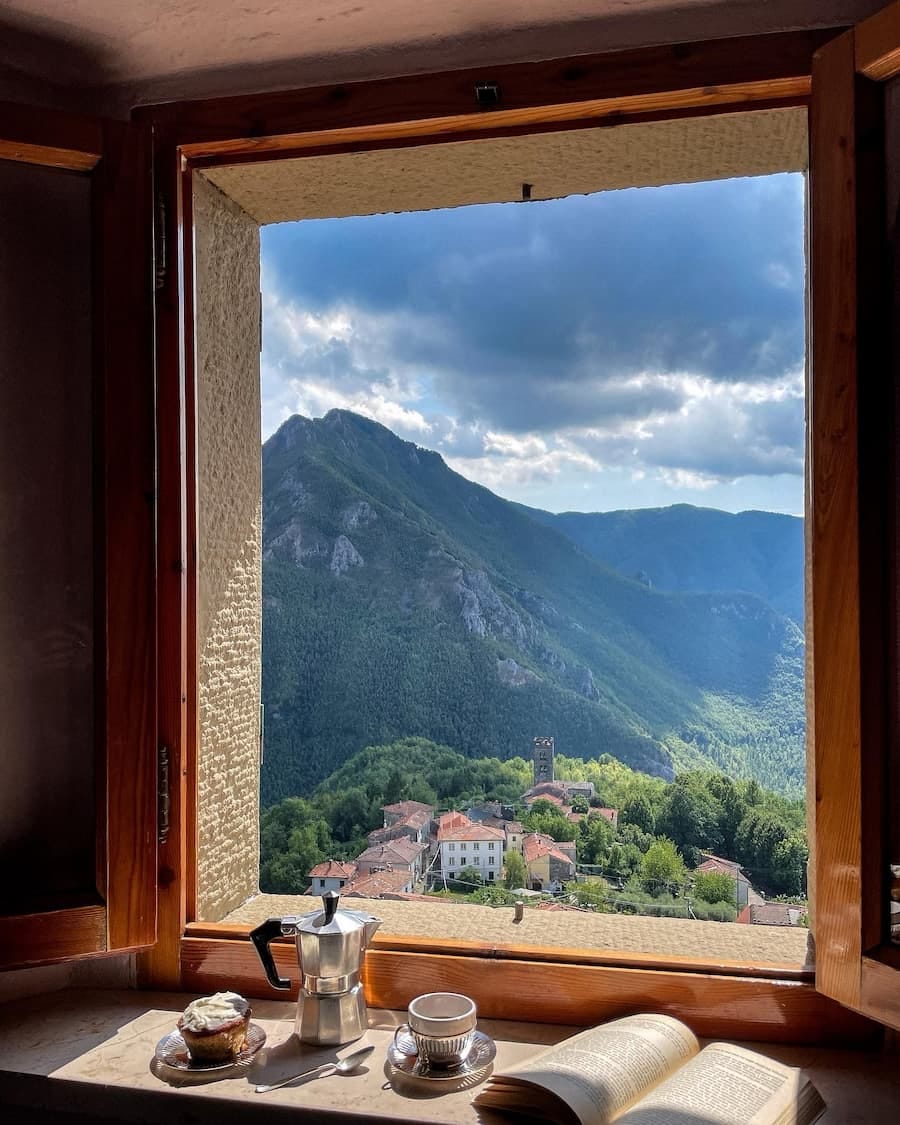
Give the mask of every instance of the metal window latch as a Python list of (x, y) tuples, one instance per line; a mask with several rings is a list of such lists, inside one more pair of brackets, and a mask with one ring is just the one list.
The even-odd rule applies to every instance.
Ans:
[(475, 100), (478, 106), (483, 109), (493, 109), (498, 107), (501, 101), (501, 91), (500, 87), (497, 83), (487, 82), (476, 83), (474, 88)]
[(161, 743), (158, 748), (158, 788), (157, 792), (158, 804), (158, 842), (162, 844), (166, 843), (168, 837), (170, 825), (170, 793), (169, 770), (169, 748)]
[(167, 218), (166, 200), (161, 192), (157, 194), (154, 236), (154, 258), (155, 286), (156, 292), (164, 289), (167, 278), (167, 258), (168, 252), (166, 222)]

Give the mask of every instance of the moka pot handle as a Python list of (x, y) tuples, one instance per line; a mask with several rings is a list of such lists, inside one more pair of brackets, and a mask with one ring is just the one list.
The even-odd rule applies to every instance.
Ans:
[(288, 990), (291, 986), (290, 980), (279, 976), (270, 947), (270, 942), (275, 938), (283, 936), (282, 923), (282, 918), (270, 918), (250, 932), (250, 937), (265, 971), (268, 981), (273, 988), (280, 990)]

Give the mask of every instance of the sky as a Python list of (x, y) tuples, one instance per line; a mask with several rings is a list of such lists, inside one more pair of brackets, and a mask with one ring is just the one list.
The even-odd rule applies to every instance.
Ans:
[(601, 193), (553, 200), (280, 224), (263, 228), (261, 247), (263, 303), (262, 408), (264, 440), (292, 413), (318, 418), (333, 408), (350, 409), (379, 421), (407, 440), (440, 452), (452, 468), (504, 497), (553, 511), (598, 511), (688, 503), (734, 511), (750, 509), (803, 513), (804, 399), (804, 177), (786, 175)]

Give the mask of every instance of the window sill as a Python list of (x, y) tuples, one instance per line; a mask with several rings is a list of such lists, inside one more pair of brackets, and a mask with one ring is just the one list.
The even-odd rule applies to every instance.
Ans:
[[(615, 951), (496, 942), (473, 923), (467, 940), (378, 933), (366, 957), (364, 978), (369, 1008), (403, 1010), (418, 993), (450, 989), (473, 996), (484, 1018), (585, 1026), (640, 1010), (664, 1011), (687, 1022), (699, 1036), (785, 1043), (856, 1046), (869, 1045), (880, 1035), (878, 1026), (817, 993), (810, 968), (706, 960)], [(199, 995), (230, 986), (248, 996), (280, 1001), (297, 993), (298, 966), (293, 940), (275, 941), (271, 947), (280, 975), (293, 981), (291, 994), (274, 991), (267, 983), (248, 936), (249, 924), (193, 924), (188, 926), (179, 948), (181, 987)], [(440, 905), (429, 908), (436, 914), (463, 908)], [(378, 902), (372, 907), (404, 907), (410, 904)]]
[[(479, 1120), (471, 1106), (471, 1089), (423, 1099), (420, 1091), (385, 1088), (384, 1054), (401, 1014), (374, 1010), (368, 1039), (377, 1047), (369, 1070), (334, 1082), (315, 1082), (258, 1096), (245, 1076), (183, 1087), (168, 1085), (150, 1069), (156, 1043), (173, 1026), (187, 998), (178, 994), (66, 991), (0, 1007), (0, 1106), (30, 1109), (128, 1121), (162, 1120), (169, 1116), (222, 1125), (256, 1118), (264, 1107), (268, 1116), (316, 1120), (327, 1114), (331, 1120), (412, 1121), (461, 1125), (472, 1125)], [(767, 1048), (767, 1053), (788, 1063), (807, 1067), (828, 1106), (823, 1123), (893, 1121), (900, 1094), (900, 1078), (887, 1055), (781, 1046)], [(290, 1075), (301, 1050), (292, 1038), (294, 1004), (275, 1001), (256, 1001), (253, 1018), (267, 1031), (267, 1045), (250, 1070), (251, 1082), (274, 1080)], [(545, 1044), (557, 1042), (574, 1028), (483, 1020), (480, 1024), (498, 1043), (497, 1069), (525, 1059)]]
[[(383, 920), (375, 940), (380, 947), (403, 948), (404, 939), (416, 939), (420, 947), (430, 941), (434, 949), (446, 951), (461, 944), (472, 945), (477, 951), (504, 950), (524, 958), (546, 959), (547, 955), (563, 960), (657, 968), (674, 964), (687, 969), (775, 976), (785, 979), (812, 979), (813, 973), (808, 957), (808, 930), (797, 927), (751, 926), (746, 924), (692, 921), (681, 919), (526, 908), (521, 923), (515, 923), (513, 908), (433, 901), (356, 900), (344, 899), (344, 906), (368, 910)], [(258, 894), (228, 914), (222, 923), (251, 928), (268, 918), (315, 910), (320, 904), (318, 897)]]

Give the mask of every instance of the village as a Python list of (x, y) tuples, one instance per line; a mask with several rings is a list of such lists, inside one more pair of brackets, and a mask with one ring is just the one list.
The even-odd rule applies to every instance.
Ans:
[[(545, 832), (528, 830), (521, 820), (532, 810), (545, 808), (572, 825), (600, 817), (617, 830), (619, 810), (601, 805), (592, 782), (555, 779), (553, 737), (535, 737), (532, 756), (534, 781), (516, 806), (488, 800), (461, 810), (438, 811), (434, 806), (410, 799), (382, 806), (383, 825), (368, 833), (368, 847), (352, 860), (330, 859), (316, 864), (309, 872), (308, 896), (334, 891), (348, 897), (410, 901), (464, 900), (473, 894), (490, 905), (502, 905), (514, 900), (546, 910), (601, 910), (601, 901), (579, 891), (607, 884), (592, 865), (579, 863), (577, 838), (564, 840)], [(775, 926), (794, 926), (806, 923), (806, 903), (769, 902), (752, 884), (739, 863), (704, 852), (693, 876), (716, 876), (729, 881), (729, 893), (738, 923)], [(688, 917), (693, 917), (689, 886), (684, 889)]]

